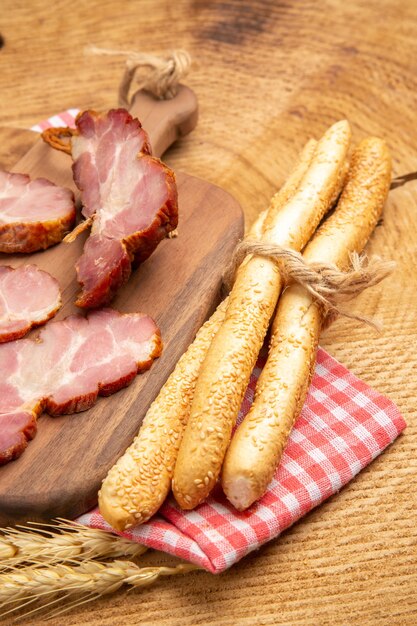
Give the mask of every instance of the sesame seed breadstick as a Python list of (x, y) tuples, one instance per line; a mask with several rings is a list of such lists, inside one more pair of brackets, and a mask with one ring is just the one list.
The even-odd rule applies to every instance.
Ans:
[(269, 231), (273, 225), (278, 213), (282, 209), (295, 193), (312, 160), (317, 147), (317, 141), (311, 138), (306, 144), (299, 155), (296, 163), (290, 175), (281, 187), (270, 200), (269, 207), (264, 212), (264, 217), (262, 231)]
[(123, 530), (146, 521), (159, 509), (169, 492), (177, 453), (184, 428), (188, 419), (191, 401), (198, 372), (213, 336), (219, 328), (224, 317), (227, 301), (224, 300), (205, 324), (199, 330), (193, 342), (179, 360), (175, 368), (146, 414), (139, 432), (131, 445), (110, 470), (102, 485), (98, 495), (99, 509), (105, 520), (115, 529)]
[[(274, 261), (254, 255), (238, 269), (234, 285), (230, 294), (224, 322), (212, 342), (197, 379), (191, 411), (180, 448), (174, 473), (173, 488), (174, 496), (183, 509), (192, 509), (207, 497), (217, 480), (241, 402), (281, 290), (282, 283), (277, 266)], [(319, 141), (310, 163), (306, 162), (306, 170), (303, 176), (297, 170), (290, 178), (293, 191), (274, 212), (273, 220), (266, 219), (263, 240), (299, 250), (305, 246), (323, 216), (329, 208), (336, 191), (341, 184), (340, 171), (344, 166), (350, 141), (350, 128), (347, 121), (341, 121), (331, 127)]]
[[(280, 300), (272, 328), (272, 334), (268, 360), (259, 379), (254, 402), (249, 413), (237, 430), (228, 450), (223, 467), (222, 480), (223, 489), (231, 503), (239, 510), (244, 510), (263, 495), (280, 460), (291, 429), (302, 408), (314, 368), (318, 341), (323, 319), (322, 309), (302, 286), (294, 285), (286, 290)], [(332, 263), (344, 270), (349, 263), (350, 253), (362, 251), (378, 220), (388, 193), (391, 175), (391, 158), (385, 142), (375, 138), (368, 138), (360, 143), (353, 155), (346, 185), (334, 214), (325, 221), (305, 250), (304, 256), (308, 261)]]
[[(195, 384), (201, 364), (208, 350), (211, 340), (223, 321), (227, 303), (227, 298), (218, 307), (211, 317), (199, 330), (193, 342), (179, 360), (175, 368), (146, 414), (139, 432), (132, 444), (111, 469), (103, 482), (99, 495), (99, 506), (101, 514), (112, 527), (119, 531), (145, 522), (159, 509), (169, 492), (176, 458), (183, 432), (189, 415)], [(252, 237), (260, 237), (267, 211), (263, 211), (249, 230)]]

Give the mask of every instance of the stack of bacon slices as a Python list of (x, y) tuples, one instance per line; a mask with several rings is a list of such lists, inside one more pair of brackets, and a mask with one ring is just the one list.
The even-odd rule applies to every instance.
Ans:
[[(0, 265), (0, 465), (18, 457), (36, 432), (37, 417), (44, 411), (55, 415), (85, 410), (93, 405), (98, 395), (109, 395), (129, 384), (138, 373), (149, 368), (161, 351), (160, 333), (152, 319), (140, 313), (123, 315), (109, 308), (92, 311), (87, 318), (78, 315), (47, 324), (36, 339), (20, 339), (33, 327), (46, 323), (61, 307), (61, 298), (58, 283), (52, 276), (33, 265), (14, 268)], [(133, 267), (144, 261), (168, 233), (176, 228), (178, 220), (177, 189), (173, 172), (158, 159), (151, 156), (149, 140), (139, 121), (122, 108), (101, 115), (89, 110), (78, 116), (75, 129), (56, 129), (44, 132), (44, 139), (53, 146), (72, 154), (74, 180), (81, 193), (82, 213), (86, 219), (78, 231), (91, 224), (91, 233), (76, 267), (78, 280), (82, 289), (76, 303), (80, 307), (94, 309), (109, 304), (117, 292), (127, 281)], [(0, 252), (12, 253), (41, 250), (61, 241), (75, 223), (75, 208), (73, 193), (44, 179), (31, 180), (26, 175), (0, 172)], [(70, 136), (70, 142), (62, 141), (61, 136)]]
[(1, 344), (0, 349), (1, 376), (0, 389), (0, 464), (5, 463), (19, 456), (35, 433), (37, 417), (45, 411), (51, 415), (60, 415), (86, 410), (94, 404), (98, 395), (107, 396), (128, 385), (138, 373), (147, 370), (161, 351), (161, 343), (158, 329), (151, 318), (140, 313), (123, 315), (111, 309), (92, 312), (86, 319), (80, 315), (70, 316), (63, 320), (50, 323), (41, 332), (37, 341), (27, 339)]

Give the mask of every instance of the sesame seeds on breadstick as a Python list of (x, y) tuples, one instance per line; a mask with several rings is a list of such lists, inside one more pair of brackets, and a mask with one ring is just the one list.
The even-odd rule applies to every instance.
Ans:
[[(222, 471), (222, 484), (227, 497), (237, 509), (243, 510), (262, 496), (275, 471), (294, 422), (302, 407), (314, 367), (317, 345), (324, 318), (323, 309), (304, 288), (298, 285), (290, 285), (281, 298), (273, 322), (269, 358), (258, 383), (254, 404), (229, 446), (231, 432), (249, 376), (261, 345), (282, 287), (282, 280), (275, 262), (266, 257), (253, 254), (246, 257), (238, 269), (235, 284), (229, 296), (198, 334), (196, 339), (181, 359), (148, 412), (138, 436), (104, 481), (99, 497), (100, 509), (107, 522), (119, 530), (144, 522), (156, 512), (168, 493), (171, 482), (176, 499), (183, 508), (190, 509), (205, 499)], [(250, 233), (265, 242), (299, 250), (305, 246), (321, 218), (343, 190), (336, 211), (324, 223), (304, 250), (304, 258), (313, 263), (331, 263), (343, 270), (348, 265), (350, 253), (362, 251), (381, 213), (390, 183), (390, 155), (384, 142), (373, 137), (363, 141), (354, 152), (346, 181), (347, 157), (350, 135), (348, 123), (340, 122), (332, 127), (319, 142), (310, 141), (288, 181), (274, 197), (268, 210), (261, 214)]]
[[(302, 408), (314, 368), (317, 346), (323, 319), (322, 309), (305, 289), (298, 285), (291, 285), (281, 297), (273, 324), (268, 360), (258, 381), (255, 399), (250, 411), (236, 432), (227, 453), (223, 467), (222, 486), (230, 502), (239, 510), (244, 510), (263, 495), (275, 471), (295, 420)], [(368, 138), (360, 143), (353, 155), (346, 185), (335, 211), (323, 224), (305, 250), (304, 256), (307, 261), (333, 263), (342, 270), (349, 264), (350, 253), (362, 251), (378, 220), (388, 193), (391, 175), (391, 158), (385, 142), (376, 138)]]
[[(230, 294), (224, 321), (212, 342), (200, 371), (195, 390), (190, 415), (179, 451), (174, 473), (173, 490), (177, 502), (185, 509), (193, 508), (207, 497), (217, 480), (230, 439), (231, 433), (248, 381), (271, 319), (283, 284), (277, 266), (272, 260), (254, 256), (239, 267), (233, 288)], [(305, 169), (293, 172), (290, 178), (290, 194), (285, 194), (282, 205), (275, 199), (275, 208), (265, 221), (263, 238), (267, 241), (300, 250), (305, 246), (321, 219), (330, 207), (333, 200), (341, 185), (341, 171), (344, 167), (350, 142), (350, 127), (346, 120), (333, 125), (319, 141), (310, 162), (305, 162)]]
[(227, 301), (223, 301), (212, 316), (200, 329), (194, 341), (180, 359), (175, 368), (146, 414), (139, 432), (131, 445), (110, 470), (103, 482), (98, 498), (100, 512), (106, 521), (114, 528), (120, 531), (145, 522), (159, 509), (169, 492), (177, 454), (184, 429), (188, 419), (195, 382), (200, 367), (212, 338), (217, 331), (224, 317)]

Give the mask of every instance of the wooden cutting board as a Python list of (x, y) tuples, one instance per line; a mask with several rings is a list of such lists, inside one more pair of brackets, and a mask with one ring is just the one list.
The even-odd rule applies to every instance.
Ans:
[[(57, 417), (43, 416), (39, 419), (37, 435), (20, 458), (0, 468), (0, 522), (2, 526), (30, 520), (45, 520), (60, 516), (72, 518), (88, 510), (96, 504), (97, 490), (109, 469), (132, 441), (150, 404), (201, 325), (219, 301), (222, 273), (238, 240), (243, 235), (243, 215), (237, 202), (223, 190), (209, 183), (182, 173), (177, 173), (180, 218), (177, 238), (164, 240), (150, 258), (136, 270), (112, 303), (113, 308), (123, 312), (142, 311), (152, 316), (160, 327), (164, 346), (162, 355), (145, 374), (138, 376), (131, 385), (108, 398), (99, 398), (94, 407), (82, 413)], [(38, 139), (34, 142), (31, 132), (4, 128), (0, 135), (2, 166), (34, 176), (44, 176), (57, 183), (74, 188), (71, 172), (71, 158), (51, 148)], [(160, 155), (176, 138), (189, 132), (195, 125), (197, 112), (195, 95), (184, 86), (172, 101), (157, 101), (141, 92), (136, 95), (132, 112), (138, 115), (149, 134), (155, 155)], [(46, 251), (30, 255), (0, 255), (0, 264), (16, 266), (33, 262), (57, 278), (61, 287), (64, 303), (55, 320), (80, 311), (73, 305), (78, 288), (74, 266), (81, 253), (87, 234), (83, 233), (74, 243), (58, 245)], [(17, 156), (21, 158), (11, 167)]]

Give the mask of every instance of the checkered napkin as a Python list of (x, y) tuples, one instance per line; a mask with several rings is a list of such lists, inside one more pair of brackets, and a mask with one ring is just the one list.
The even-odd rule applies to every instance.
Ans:
[[(235, 510), (226, 499), (219, 485), (206, 502), (192, 511), (181, 511), (171, 496), (156, 515), (146, 524), (120, 534), (149, 547), (166, 552), (197, 564), (213, 573), (220, 573), (266, 542), (274, 538), (312, 509), (338, 491), (385, 449), (407, 425), (392, 402), (363, 383), (323, 350), (319, 348), (315, 371), (305, 405), (294, 427), (280, 464), (266, 494), (246, 511), (241, 513)], [(238, 424), (247, 413), (252, 402), (256, 383), (265, 361), (264, 352), (253, 371), (238, 419)], [(111, 530), (96, 509), (80, 517), (78, 521), (91, 527)], [(76, 112), (71, 110), (37, 126), (33, 130), (42, 130), (51, 125), (70, 125)]]

